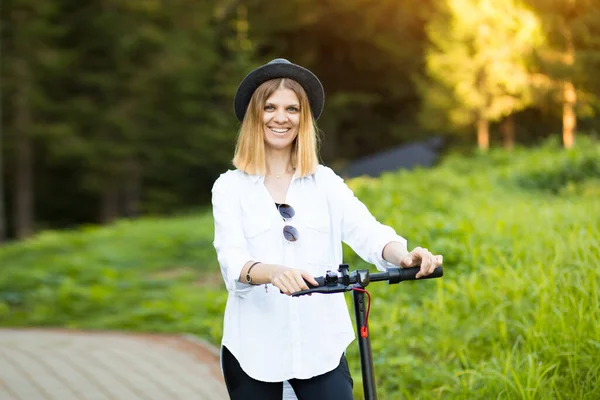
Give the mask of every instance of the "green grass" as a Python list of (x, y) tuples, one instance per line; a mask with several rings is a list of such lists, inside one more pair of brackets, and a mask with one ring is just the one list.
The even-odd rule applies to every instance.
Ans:
[[(421, 245), (444, 255), (445, 275), (442, 279), (368, 287), (373, 299), (369, 323), (380, 399), (600, 399), (600, 164), (600, 144), (583, 138), (576, 149), (566, 152), (553, 142), (534, 150), (518, 149), (510, 154), (499, 151), (467, 158), (451, 156), (437, 169), (388, 174), (378, 179), (358, 178), (349, 183), (380, 221), (393, 225), (409, 242), (410, 247)], [(212, 222), (210, 213), (188, 217), (120, 222), (107, 227), (91, 227), (69, 232), (46, 232), (28, 241), (0, 248), (0, 326), (50, 326), (194, 333), (217, 344), (221, 334), (221, 317), (226, 298), (212, 246)], [(352, 344), (348, 354), (356, 385), (356, 398), (362, 398), (357, 346)], [(345, 247), (345, 259), (353, 269), (369, 267)]]
[(207, 215), (168, 219), (148, 219), (137, 221), (122, 221), (107, 227), (87, 227), (71, 232), (46, 232), (29, 241), (4, 247), (0, 251), (0, 323), (3, 326), (63, 326), (72, 328), (121, 329), (136, 331), (179, 332), (193, 332), (215, 340), (221, 334), (220, 317), (227, 296), (216, 277), (219, 270), (212, 245), (212, 217)]

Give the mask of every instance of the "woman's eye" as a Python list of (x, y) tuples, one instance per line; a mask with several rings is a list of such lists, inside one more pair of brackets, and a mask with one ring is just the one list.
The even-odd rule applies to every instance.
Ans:
[(264, 107), (265, 112), (266, 111), (271, 111), (275, 109), (273, 108), (275, 107), (268, 105)]
[(297, 112), (298, 110), (298, 108), (294, 107), (290, 107), (289, 106), (288, 111), (293, 112)]

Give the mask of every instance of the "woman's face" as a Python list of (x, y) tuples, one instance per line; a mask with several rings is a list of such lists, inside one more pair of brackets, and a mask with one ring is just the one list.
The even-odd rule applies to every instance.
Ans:
[(287, 148), (291, 148), (293, 141), (297, 137), (300, 118), (300, 102), (294, 91), (284, 88), (279, 88), (266, 100), (263, 111), (264, 133), (265, 145), (271, 149), (282, 150)]

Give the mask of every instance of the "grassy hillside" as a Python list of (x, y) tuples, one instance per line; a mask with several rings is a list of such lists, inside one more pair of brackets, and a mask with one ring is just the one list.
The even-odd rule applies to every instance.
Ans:
[[(445, 255), (445, 276), (440, 280), (369, 286), (373, 299), (370, 321), (379, 391), (381, 399), (600, 399), (600, 211), (600, 144), (580, 139), (578, 148), (566, 153), (554, 142), (536, 150), (498, 151), (472, 158), (450, 157), (439, 168), (384, 175), (381, 179), (355, 179), (349, 184), (380, 220), (397, 228), (398, 232), (409, 239), (409, 247), (420, 245)], [(120, 222), (109, 227), (91, 227), (69, 232), (47, 232), (27, 242), (0, 248), (0, 326), (38, 326), (191, 332), (218, 344), (221, 332), (221, 314), (226, 298), (212, 247), (212, 221), (209, 213), (192, 217)], [(361, 398), (357, 346), (350, 346), (349, 358), (357, 386), (357, 398)], [(346, 260), (353, 268), (367, 267), (346, 247)]]
[(221, 281), (212, 243), (213, 228), (211, 214), (169, 219), (147, 219), (139, 221), (122, 221), (108, 227), (87, 227), (71, 232), (46, 232), (32, 240), (0, 249), (0, 325), (29, 326), (62, 326), (76, 328), (146, 330), (165, 332), (193, 332), (216, 340), (221, 331), (219, 317), (226, 298)]

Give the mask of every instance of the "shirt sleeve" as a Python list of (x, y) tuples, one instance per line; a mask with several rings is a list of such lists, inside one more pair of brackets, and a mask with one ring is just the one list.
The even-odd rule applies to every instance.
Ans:
[(252, 260), (247, 248), (245, 238), (241, 224), (241, 210), (238, 191), (235, 182), (232, 182), (232, 176), (226, 173), (220, 176), (215, 182), (212, 189), (212, 204), (214, 223), (214, 240), (213, 244), (215, 248), (223, 277), (227, 290), (243, 298), (253, 286), (239, 281), (241, 271), (246, 263)]
[(341, 177), (329, 168), (325, 167), (327, 171), (327, 184), (336, 207), (341, 207), (341, 227), (342, 241), (346, 243), (364, 260), (376, 266), (378, 270), (384, 270), (395, 265), (383, 259), (383, 250), (386, 245), (393, 241), (401, 243), (408, 255), (406, 239), (398, 235), (394, 229), (377, 221), (367, 208), (354, 194)]

